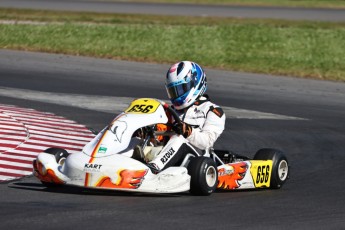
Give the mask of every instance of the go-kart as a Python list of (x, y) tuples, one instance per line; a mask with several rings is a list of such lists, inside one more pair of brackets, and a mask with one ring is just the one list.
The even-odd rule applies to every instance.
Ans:
[[(156, 99), (142, 98), (134, 100), (126, 110), (120, 114), (77, 153), (69, 154), (66, 150), (58, 148), (50, 148), (40, 153), (33, 162), (33, 173), (45, 186), (62, 185), (78, 186), (88, 188), (105, 189), (137, 192), (160, 193), (174, 193), (190, 191), (193, 195), (209, 195), (217, 189), (231, 190), (235, 189), (280, 188), (289, 177), (289, 168), (287, 159), (281, 151), (273, 149), (262, 149), (257, 152), (253, 159), (236, 154), (230, 151), (209, 149), (187, 153), (178, 165), (172, 166), (158, 172), (152, 169), (147, 162), (159, 152), (165, 152), (164, 156), (169, 156), (175, 149), (174, 145), (157, 141), (158, 136), (170, 139), (175, 138), (174, 143), (187, 143), (186, 139), (181, 135), (176, 134), (173, 130), (157, 130), (157, 124), (166, 124), (173, 120), (177, 122), (182, 122), (173, 108), (166, 103)], [(134, 154), (138, 146), (142, 150), (139, 157)]]

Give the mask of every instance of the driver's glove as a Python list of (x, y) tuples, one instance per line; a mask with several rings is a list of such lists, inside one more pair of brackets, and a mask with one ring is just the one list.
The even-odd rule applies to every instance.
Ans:
[(183, 122), (179, 123), (175, 122), (177, 123), (174, 123), (172, 128), (177, 134), (182, 135), (183, 135), (185, 139), (186, 138), (190, 136), (192, 132), (192, 127), (188, 124)]

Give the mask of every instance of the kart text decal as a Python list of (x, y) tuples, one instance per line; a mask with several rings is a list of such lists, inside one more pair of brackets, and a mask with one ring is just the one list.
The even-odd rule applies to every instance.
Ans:
[(136, 113), (148, 114), (153, 113), (156, 111), (160, 104), (158, 101), (152, 99), (146, 98), (148, 99), (142, 98), (144, 99), (138, 99), (133, 101), (130, 106), (129, 106), (125, 112), (128, 113)]
[(164, 155), (161, 159), (161, 161), (163, 164), (167, 163), (167, 162), (170, 158), (173, 154), (174, 156), (175, 150), (171, 147)]
[(113, 183), (109, 177), (104, 177), (101, 179), (99, 181), (96, 185), (96, 187), (113, 188), (119, 188), (136, 189), (140, 186), (147, 172), (147, 170), (130, 170), (124, 169), (118, 171), (118, 178), (116, 182), (117, 183)]
[(250, 169), (253, 180), (256, 188), (257, 187), (269, 187), (270, 185), (270, 181), (272, 170), (272, 160), (268, 160), (266, 161), (251, 161), (252, 165), (251, 169)]
[(218, 186), (216, 187), (223, 189), (235, 189), (239, 187), (240, 186), (238, 182), (239, 181), (243, 179), (247, 171), (247, 164), (244, 162), (238, 162), (240, 163), (227, 164), (225, 167), (218, 170)]
[(86, 172), (99, 172), (102, 166), (102, 165), (99, 164), (85, 163), (83, 171)]

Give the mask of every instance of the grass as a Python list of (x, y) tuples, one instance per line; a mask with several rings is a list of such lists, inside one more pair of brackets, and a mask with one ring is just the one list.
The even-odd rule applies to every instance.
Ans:
[[(316, 8), (314, 7), (331, 8), (345, 8), (345, 0), (126, 0), (129, 2), (146, 2), (169, 3), (183, 3), (212, 4), (236, 5), (253, 6), (272, 6), (293, 7), (309, 7)], [(105, 1), (119, 1), (117, 0), (102, 0)]]
[(60, 22), (60, 24), (50, 23), (43, 25), (4, 25), (0, 25), (0, 48), (31, 50), (118, 59), (162, 63), (173, 63), (179, 60), (193, 60), (206, 67), (216, 68), (239, 71), (285, 75), (332, 80), (345, 81), (345, 25), (340, 23), (322, 23), (269, 20), (250, 20), (188, 17), (182, 18), (177, 18), (166, 16), (146, 16), (86, 13), (69, 13), (45, 11), (17, 10), (8, 10), (0, 9), (0, 19)]

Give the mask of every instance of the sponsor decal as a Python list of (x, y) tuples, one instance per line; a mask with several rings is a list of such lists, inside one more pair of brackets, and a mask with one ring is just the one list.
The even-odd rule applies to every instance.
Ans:
[(218, 176), (223, 176), (230, 175), (234, 173), (234, 168), (230, 165), (224, 165), (224, 168), (221, 168), (218, 172)]
[(161, 161), (164, 165), (166, 163), (175, 152), (175, 150), (171, 147), (164, 155), (161, 159)]
[(204, 119), (206, 117), (203, 111), (199, 110), (200, 109), (195, 108), (193, 118), (196, 119)]
[(226, 189), (230, 190), (231, 189), (235, 189), (240, 187), (239, 181), (241, 181), (244, 177), (247, 171), (248, 166), (247, 166), (246, 162), (241, 162), (237, 163), (232, 163), (227, 165), (233, 167), (233, 171), (231, 174), (227, 174), (225, 168), (221, 168), (218, 172), (218, 185), (217, 187), (222, 189)]
[(114, 121), (110, 130), (114, 133), (116, 138), (115, 141), (117, 141), (121, 143), (122, 142), (122, 138), (124, 134), (127, 129), (128, 126), (126, 122), (124, 121), (119, 120), (115, 120), (115, 123)]
[(99, 172), (102, 166), (101, 164), (85, 163), (84, 168), (84, 170), (82, 171), (89, 172)]
[(98, 150), (98, 153), (106, 153), (107, 149), (108, 148), (104, 146), (100, 146)]

